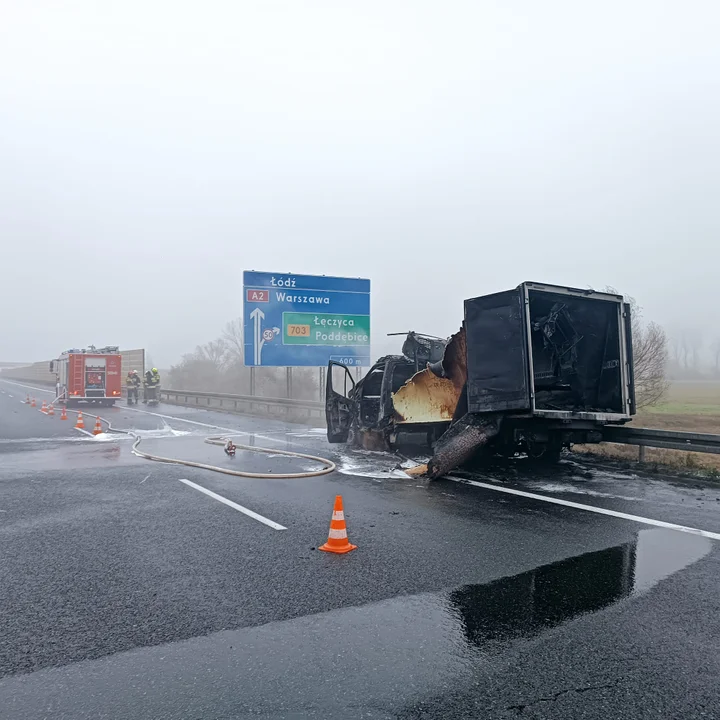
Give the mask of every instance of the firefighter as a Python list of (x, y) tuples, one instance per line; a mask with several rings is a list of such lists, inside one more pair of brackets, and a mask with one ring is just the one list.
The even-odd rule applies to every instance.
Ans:
[(144, 389), (144, 398), (143, 403), (146, 404), (149, 402), (156, 404), (158, 401), (157, 392), (159, 388), (160, 378), (157, 368), (152, 368), (152, 370), (148, 370), (145, 374)]
[(139, 400), (139, 387), (141, 383), (140, 378), (136, 370), (130, 370), (127, 375), (126, 381), (127, 393), (127, 401), (128, 405), (133, 405), (133, 399), (136, 405)]

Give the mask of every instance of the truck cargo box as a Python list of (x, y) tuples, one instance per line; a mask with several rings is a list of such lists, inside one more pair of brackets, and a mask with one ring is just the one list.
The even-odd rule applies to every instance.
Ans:
[(505, 412), (528, 413), (534, 416), (560, 419), (569, 416), (611, 422), (628, 421), (635, 411), (632, 369), (632, 345), (629, 307), (620, 295), (527, 282), (512, 290), (465, 300), (465, 324), (467, 347), (467, 412), (472, 413)]

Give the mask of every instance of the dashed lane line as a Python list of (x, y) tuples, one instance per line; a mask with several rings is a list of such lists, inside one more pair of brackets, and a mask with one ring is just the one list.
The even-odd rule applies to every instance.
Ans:
[(287, 528), (263, 516), (220, 495), (186, 479), (179, 479), (179, 481), (240, 512), (270, 527), (275, 530), (286, 530)]

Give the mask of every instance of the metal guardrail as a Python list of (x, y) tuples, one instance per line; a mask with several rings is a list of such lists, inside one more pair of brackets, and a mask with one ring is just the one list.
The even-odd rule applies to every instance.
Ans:
[(296, 416), (325, 420), (325, 404), (319, 401), (239, 395), (224, 393), (215, 393), (166, 389), (160, 389), (160, 395), (161, 399), (172, 404), (206, 408), (212, 408), (238, 412), (261, 412), (268, 415), (285, 417)]
[[(160, 394), (162, 399), (172, 404), (219, 409), (238, 412), (258, 413), (278, 417), (288, 417), (292, 416), (322, 420), (323, 424), (325, 419), (325, 404), (319, 401), (315, 401), (192, 391), (161, 389)], [(720, 454), (720, 435), (622, 426), (605, 426), (602, 430), (603, 441), (614, 443), (638, 446), (640, 463), (644, 460), (644, 451), (646, 447), (712, 454)]]
[(639, 446), (639, 462), (644, 461), (644, 448), (647, 447), (704, 453), (720, 454), (720, 435), (699, 433), (660, 430), (644, 428), (606, 426), (602, 431), (604, 441), (609, 442)]

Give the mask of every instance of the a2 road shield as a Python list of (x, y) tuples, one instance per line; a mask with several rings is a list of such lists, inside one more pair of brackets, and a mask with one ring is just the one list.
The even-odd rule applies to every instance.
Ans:
[(355, 383), (347, 367), (340, 363), (331, 360), (328, 365), (326, 384), (326, 412), (327, 434), (329, 443), (341, 443), (347, 441), (354, 411), (354, 401), (352, 397)]

